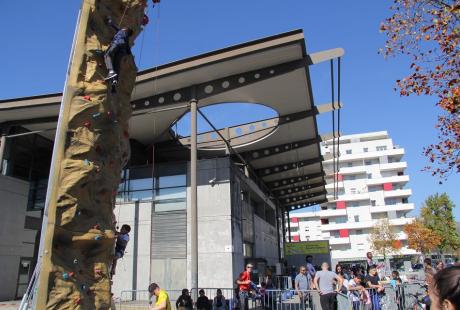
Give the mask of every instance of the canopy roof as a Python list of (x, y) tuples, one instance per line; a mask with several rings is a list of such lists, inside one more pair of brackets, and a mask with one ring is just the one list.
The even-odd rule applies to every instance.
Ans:
[[(242, 102), (263, 104), (277, 111), (279, 117), (222, 129), (218, 131), (246, 161), (285, 207), (308, 206), (326, 201), (325, 183), (319, 144), (321, 140), (316, 123), (316, 115), (339, 107), (330, 104), (314, 107), (308, 66), (323, 61), (342, 56), (344, 50), (338, 49), (307, 55), (305, 47), (304, 35), (301, 29), (211, 52), (139, 72), (132, 100), (133, 116), (130, 126), (130, 137), (146, 145), (176, 139), (187, 147), (190, 137), (175, 137), (170, 126), (189, 110), (190, 99), (198, 99), (198, 107), (227, 102)], [(52, 129), (56, 126), (61, 94), (48, 95), (0, 101), (0, 125), (20, 125), (32, 131)], [(198, 135), (200, 152), (214, 152), (217, 156), (226, 151), (226, 144), (215, 132), (208, 132)], [(40, 134), (54, 139), (54, 131), (45, 131)]]

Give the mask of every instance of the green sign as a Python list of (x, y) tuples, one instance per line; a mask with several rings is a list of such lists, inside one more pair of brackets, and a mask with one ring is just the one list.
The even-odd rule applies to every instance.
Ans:
[(284, 250), (285, 248), (285, 255), (308, 254), (329, 254), (329, 242), (327, 241), (309, 241), (307, 242), (306, 242), (285, 243)]

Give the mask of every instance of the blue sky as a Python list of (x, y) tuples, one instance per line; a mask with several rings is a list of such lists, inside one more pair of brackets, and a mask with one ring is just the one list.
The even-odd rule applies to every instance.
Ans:
[[(304, 1), (296, 0), (274, 1), (270, 0), (234, 1), (201, 0), (197, 1), (162, 0), (160, 6), (149, 12), (151, 21), (143, 35), (139, 37), (133, 50), (139, 68), (143, 69), (231, 45), (299, 28), (304, 29), (308, 53), (338, 47), (345, 48), (345, 55), (342, 61), (342, 100), (345, 106), (342, 112), (342, 132), (348, 134), (371, 131), (387, 130), (396, 144), (406, 148), (407, 173), (411, 178), (409, 185), (414, 191), (410, 200), (415, 203), (418, 209), (425, 198), (435, 192), (447, 192), (458, 206), (455, 211), (456, 218), (460, 221), (460, 206), (459, 175), (454, 175), (442, 185), (427, 173), (420, 171), (427, 162), (422, 155), (422, 147), (436, 140), (435, 122), (438, 110), (434, 105), (436, 99), (428, 97), (401, 97), (394, 91), (395, 81), (407, 73), (407, 60), (399, 58), (386, 60), (376, 52), (384, 43), (384, 37), (378, 30), (380, 22), (390, 14), (388, 7), (391, 1), (338, 1)], [(57, 92), (62, 90), (77, 14), (82, 1), (70, 0), (49, 0), (45, 1), (2, 1), (0, 13), (0, 32), (4, 38), (0, 52), (0, 95), (1, 99)], [(327, 65), (318, 65), (311, 68), (314, 97), (316, 104), (330, 102), (329, 85), (329, 69)], [(319, 119), (320, 133), (331, 132), (330, 114)], [(242, 115), (263, 118), (267, 114), (259, 109), (246, 107)], [(209, 111), (209, 116), (215, 123), (225, 125), (219, 114)], [(239, 116), (238, 121), (245, 122), (246, 118)]]

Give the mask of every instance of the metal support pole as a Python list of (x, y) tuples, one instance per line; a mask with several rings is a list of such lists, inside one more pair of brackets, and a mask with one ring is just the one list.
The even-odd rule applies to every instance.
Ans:
[(281, 222), (282, 228), (282, 232), (283, 242), (283, 246), (286, 242), (286, 231), (285, 216), (285, 212), (284, 208), (282, 209), (281, 210), (281, 218), (282, 224)]
[(0, 139), (0, 174), (2, 174), (3, 168), (3, 163), (5, 150), (6, 138), (6, 134), (2, 133)]
[(193, 98), (190, 102), (191, 124), (191, 139), (190, 156), (191, 160), (190, 169), (191, 203), (190, 210), (191, 232), (191, 287), (193, 294), (192, 298), (196, 301), (197, 297), (198, 283), (198, 232), (197, 209), (197, 100)]
[(291, 242), (292, 242), (291, 235), (290, 219), (290, 213), (291, 212), (287, 211), (287, 215), (288, 231), (288, 241)]

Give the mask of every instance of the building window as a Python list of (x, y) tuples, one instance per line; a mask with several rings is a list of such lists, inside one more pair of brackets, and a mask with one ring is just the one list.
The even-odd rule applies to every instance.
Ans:
[(402, 203), (408, 203), (408, 198), (402, 198)]
[(382, 151), (387, 150), (387, 146), (377, 146), (376, 149), (378, 151)]
[(357, 222), (359, 222), (360, 221), (359, 216), (360, 215), (355, 215), (354, 217), (354, 221)]
[(335, 219), (335, 223), (346, 223), (348, 219), (347, 218), (346, 216), (340, 216), (342, 217), (338, 217)]
[(352, 150), (350, 149), (348, 150), (346, 150), (346, 154), (352, 154)]
[(356, 194), (357, 193), (357, 189), (355, 188), (350, 188), (350, 193), (352, 194)]
[(360, 230), (356, 230), (356, 234), (359, 235), (363, 234), (363, 230), (359, 229)]
[(372, 165), (372, 161), (370, 160), (366, 160), (365, 163), (365, 165)]
[(402, 176), (405, 174), (402, 172), (398, 172), (397, 174), (398, 176)]
[(367, 148), (363, 148), (363, 152), (368, 152), (368, 148), (366, 147)]
[(352, 167), (353, 165), (353, 163), (352, 162), (348, 162), (347, 165), (348, 167)]
[(376, 200), (371, 200), (371, 206), (376, 206)]
[(321, 224), (324, 225), (328, 225), (329, 223), (329, 219), (321, 219)]

